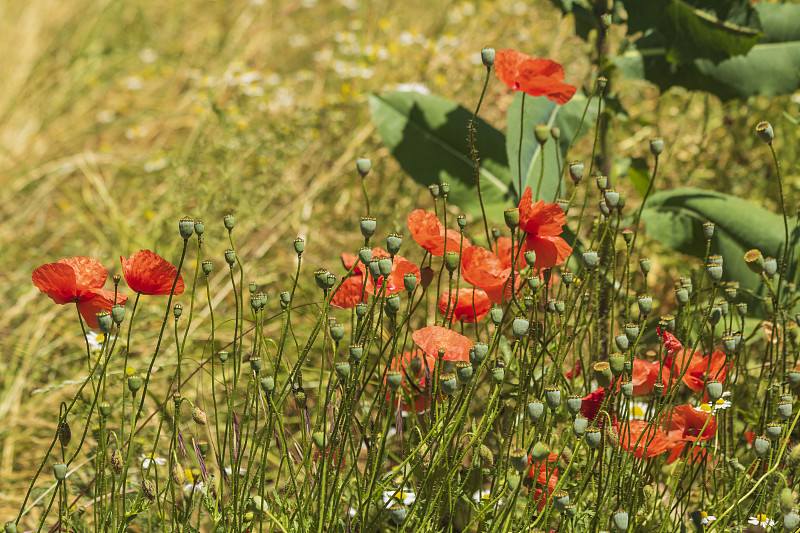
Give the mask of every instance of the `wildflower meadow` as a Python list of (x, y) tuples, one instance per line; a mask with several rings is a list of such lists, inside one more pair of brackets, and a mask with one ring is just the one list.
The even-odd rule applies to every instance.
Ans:
[(298, 532), (799, 532), (800, 394), (800, 220), (796, 198), (800, 157), (800, 3), (738, 1), (469, 1), (412, 5), (352, 0), (246, 1), (158, 4), (148, 1), (67, 6), (34, 0), (12, 11), (29, 40), (15, 33), (20, 61), (10, 68), (0, 137), (5, 145), (4, 305), (0, 322), (6, 370), (0, 375), (0, 520), (6, 533), (29, 531)]

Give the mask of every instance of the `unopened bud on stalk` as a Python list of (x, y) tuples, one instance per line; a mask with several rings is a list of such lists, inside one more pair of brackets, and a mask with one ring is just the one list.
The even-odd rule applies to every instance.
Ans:
[(770, 257), (764, 258), (764, 272), (767, 277), (772, 277), (776, 274), (777, 270), (777, 263), (776, 259)]
[(493, 66), (495, 59), (495, 49), (486, 47), (481, 50), (481, 59), (483, 64), (486, 68), (490, 68)]
[(540, 145), (544, 145), (550, 136), (550, 132), (548, 126), (544, 124), (539, 124), (534, 127), (534, 131), (535, 137), (537, 141)]
[(660, 137), (655, 139), (650, 139), (649, 143), (651, 154), (657, 157), (663, 152), (664, 146), (664, 141)]
[(207, 416), (205, 412), (197, 406), (193, 406), (191, 415), (193, 420), (200, 425), (206, 425), (207, 421)]
[(509, 208), (504, 210), (504, 219), (506, 224), (509, 229), (513, 230), (518, 226), (520, 218), (518, 208)]
[(362, 178), (366, 177), (369, 173), (371, 169), (371, 160), (367, 158), (359, 158), (356, 162), (356, 166), (358, 172)]

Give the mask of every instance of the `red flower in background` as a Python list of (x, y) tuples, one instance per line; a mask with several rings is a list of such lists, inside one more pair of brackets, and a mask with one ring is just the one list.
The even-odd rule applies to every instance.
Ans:
[(182, 294), (184, 290), (184, 283), (182, 277), (173, 265), (155, 253), (149, 250), (140, 250), (127, 258), (120, 256), (124, 276), (129, 287), (137, 293), (148, 295), (169, 295), (173, 290), (173, 284), (175, 284), (174, 292), (176, 296)]
[[(461, 259), (462, 275), (465, 281), (485, 291), (491, 300), (496, 303), (501, 303), (512, 296), (511, 284), (509, 280), (512, 268), (504, 266), (501, 260), (495, 254), (484, 248), (476, 246), (472, 246), (463, 252)], [(515, 276), (515, 284), (518, 289), (521, 285), (520, 276)]]
[(680, 377), (682, 370), (687, 367), (682, 379), (683, 383), (693, 391), (701, 391), (706, 379), (724, 381), (727, 374), (728, 367), (725, 354), (718, 350), (707, 356), (703, 356), (694, 351), (689, 357), (686, 350), (681, 350), (674, 358), (668, 357), (665, 361), (662, 377), (665, 388), (676, 383)]
[(413, 238), (419, 245), (434, 256), (444, 256), (446, 242), (447, 251), (458, 252), (466, 249), (471, 245), (466, 238), (462, 239), (461, 233), (455, 230), (445, 228), (436, 215), (421, 209), (416, 209), (407, 216), (407, 223)]
[(594, 420), (599, 412), (605, 396), (605, 389), (601, 387), (592, 392), (582, 399), (581, 410), (581, 414), (590, 421)]
[(441, 358), (446, 361), (469, 361), (469, 349), (473, 346), (473, 342), (466, 337), (456, 332), (446, 328), (434, 325), (422, 328), (412, 333), (412, 340), (428, 355), (436, 360), (440, 359), (438, 353), (439, 349), (445, 349), (444, 356)]
[[(516, 268), (519, 270), (523, 269), (526, 265), (524, 254), (525, 254), (526, 250), (524, 241), (520, 250), (516, 249), (512, 250), (512, 242), (510, 238), (506, 237), (500, 237), (493, 245), (493, 250), (496, 256), (501, 260), (501, 264), (506, 268), (510, 268), (512, 264), (512, 256), (518, 253)], [(519, 242), (515, 242), (515, 248), (519, 248), (520, 244)]]
[[(695, 441), (706, 441), (711, 440), (716, 436), (717, 425), (715, 417), (708, 413), (696, 409), (690, 405), (686, 404), (675, 407), (667, 417), (669, 421), (669, 436), (674, 444), (666, 463), (671, 463), (678, 459), (685, 448), (689, 449)], [(691, 460), (696, 460), (703, 455), (704, 450), (696, 446)]]
[(549, 99), (561, 105), (567, 103), (574, 95), (577, 89), (571, 85), (564, 83), (565, 74), (562, 66), (557, 62), (547, 59), (534, 58), (514, 50), (497, 50), (494, 63), (496, 76), (511, 89), (517, 91), (521, 91), (532, 96), (545, 96)]
[(650, 458), (661, 454), (672, 448), (673, 444), (669, 437), (661, 430), (656, 427), (654, 423), (642, 420), (630, 420), (628, 428), (624, 427), (618, 422), (614, 425), (619, 434), (620, 447), (628, 451), (633, 451), (634, 455), (639, 458), (645, 457)]
[[(406, 397), (413, 401), (413, 410), (418, 413), (425, 412), (430, 406), (430, 395), (426, 390), (426, 364), (428, 372), (433, 373), (436, 361), (433, 357), (427, 356), (422, 350), (414, 350), (403, 354), (395, 358), (390, 365), (391, 369), (400, 371), (403, 375), (403, 382), (402, 386), (403, 394), (402, 409), (410, 412), (412, 406), (405, 402)], [(391, 401), (392, 395), (388, 391), (386, 397), (387, 402)]]
[(443, 292), (439, 299), (438, 304), (439, 311), (449, 319), (452, 315), (457, 320), (467, 323), (479, 322), (489, 313), (492, 303), (487, 294), (479, 289), (463, 288), (456, 291)]
[[(342, 260), (345, 268), (349, 270), (355, 265), (354, 274), (345, 280), (340, 288), (332, 297), (331, 304), (336, 307), (347, 309), (354, 307), (359, 301), (366, 301), (366, 294), (374, 295), (376, 291), (375, 283), (369, 277), (365, 265), (359, 261), (357, 255), (342, 253)], [(404, 290), (404, 276), (408, 273), (414, 273), (420, 282), (420, 270), (414, 263), (399, 255), (395, 255), (390, 273), (386, 281), (382, 275), (377, 280), (377, 290), (380, 291), (385, 280), (387, 283), (385, 295), (393, 294)], [(372, 249), (372, 259), (391, 258), (390, 254), (379, 247)], [(366, 285), (364, 298), (361, 300), (362, 288), (365, 280), (368, 280)]]
[[(110, 310), (114, 303), (114, 291), (102, 289), (107, 277), (107, 270), (98, 260), (87, 257), (74, 257), (61, 259), (57, 262), (43, 265), (35, 269), (32, 275), (32, 280), (35, 286), (42, 292), (48, 295), (57, 304), (77, 303), (79, 312), (90, 328), (98, 328), (96, 313), (102, 310)], [(125, 295), (117, 294), (116, 304), (124, 304), (127, 299)]]
[(654, 385), (658, 378), (658, 374), (660, 363), (656, 361), (650, 362), (639, 359), (634, 359), (632, 377), (633, 391), (633, 395), (637, 396), (649, 394), (652, 390)]
[(536, 255), (535, 268), (548, 268), (560, 264), (567, 259), (572, 252), (572, 247), (560, 236), (563, 231), (563, 226), (566, 222), (566, 216), (562, 208), (555, 203), (546, 204), (543, 199), (533, 204), (531, 187), (527, 187), (520, 201), (519, 210), (520, 220), (518, 226), (527, 233), (525, 249), (534, 251)]
[(534, 481), (537, 486), (534, 490), (534, 500), (540, 512), (543, 509), (547, 500), (554, 491), (558, 481), (559, 470), (553, 464), (559, 459), (556, 454), (550, 453), (547, 458), (531, 464), (531, 460), (529, 459), (530, 468), (528, 474)]

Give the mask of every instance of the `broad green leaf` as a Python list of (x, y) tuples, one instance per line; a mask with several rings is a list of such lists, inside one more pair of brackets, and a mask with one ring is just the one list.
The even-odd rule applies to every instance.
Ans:
[[(746, 267), (743, 257), (745, 252), (755, 248), (761, 250), (764, 256), (780, 258), (784, 240), (784, 229), (782, 216), (762, 208), (746, 200), (721, 193), (691, 188), (683, 188), (652, 194), (641, 214), (647, 235), (680, 252), (700, 258), (705, 257), (706, 241), (702, 231), (702, 224), (708, 220), (716, 224), (711, 244), (711, 253), (723, 255), (724, 260), (723, 279), (738, 281), (742, 288), (763, 296), (764, 292), (760, 278)], [(790, 258), (790, 277), (794, 274), (795, 262)], [(790, 230), (795, 227), (795, 220), (790, 220)], [(797, 235), (789, 235), (793, 242), (797, 240)]]
[[(579, 91), (567, 104), (560, 106), (544, 97), (532, 97), (525, 94), (521, 159), (518, 159), (522, 105), (522, 93), (517, 94), (507, 113), (507, 151), (513, 190), (518, 191), (519, 168), (523, 174), (522, 191), (527, 186), (531, 187), (534, 193), (534, 201), (541, 199), (552, 202), (560, 196), (564, 196), (567, 190), (558, 171), (559, 161), (563, 168), (567, 149), (579, 126), (578, 138), (588, 132), (595, 125), (598, 109), (598, 99), (594, 98), (590, 101)], [(539, 124), (544, 124), (550, 127), (557, 126), (560, 130), (560, 137), (556, 146), (552, 138), (545, 143), (543, 152), (534, 135), (534, 127)], [(538, 197), (536, 195), (543, 157), (544, 161), (544, 173)], [(558, 162), (556, 160), (556, 150), (554, 146), (558, 147)], [(585, 109), (586, 114), (582, 124), (581, 119)]]
[(763, 38), (744, 55), (738, 55), (717, 63), (710, 59), (702, 58), (679, 65), (668, 63), (668, 50), (657, 36), (650, 34), (638, 40), (633, 47), (620, 56), (610, 58), (626, 77), (645, 78), (656, 84), (663, 90), (676, 85), (692, 90), (707, 91), (723, 99), (744, 98), (759, 94), (770, 96), (792, 93), (800, 88), (800, 25), (796, 21), (800, 20), (800, 4), (761, 3), (754, 6), (761, 22)]
[[(475, 172), (467, 141), (467, 126), (472, 117), (472, 112), (454, 102), (439, 97), (412, 92), (390, 92), (383, 95), (371, 94), (370, 101), (372, 119), (384, 143), (406, 172), (416, 181), (426, 186), (436, 183), (449, 182), (450, 188), (449, 200), (476, 217), (482, 216), (475, 181)], [(503, 210), (515, 204), (510, 187), (511, 181), (505, 149), (505, 139), (502, 133), (479, 118), (475, 125), (476, 146), (480, 163), (481, 189), (488, 218), (498, 222), (503, 221)]]
[(630, 160), (630, 164), (627, 169), (627, 175), (640, 197), (644, 198), (650, 183), (651, 175), (651, 170), (646, 159), (637, 157)]

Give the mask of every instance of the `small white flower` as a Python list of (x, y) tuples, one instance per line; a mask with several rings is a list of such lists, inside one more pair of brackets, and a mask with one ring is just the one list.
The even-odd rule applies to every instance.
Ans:
[(129, 76), (123, 79), (122, 83), (128, 90), (135, 91), (141, 89), (143, 86), (143, 81), (141, 77), (133, 75), (135, 76)]
[(709, 515), (705, 512), (701, 512), (701, 523), (704, 524), (704, 525), (716, 520), (717, 519), (713, 516)]
[[(472, 494), (472, 500), (478, 504), (485, 504), (491, 500), (491, 490), (481, 489)], [(502, 500), (498, 500), (498, 505), (502, 505)]]
[(167, 459), (155, 456), (151, 454), (143, 454), (138, 458), (142, 463), (142, 467), (146, 469), (150, 467), (151, 463), (155, 463), (155, 465), (159, 466), (163, 466), (167, 464)]
[[(231, 475), (233, 471), (234, 470), (230, 467), (225, 467), (224, 470), (227, 475)], [(239, 475), (244, 475), (247, 473), (247, 469), (243, 468), (239, 468)]]
[(201, 481), (195, 484), (191, 483), (185, 484), (182, 491), (188, 495), (194, 492), (201, 492), (204, 487), (204, 483)]
[(169, 160), (165, 157), (162, 156), (160, 157), (153, 158), (145, 162), (143, 166), (143, 170), (148, 173), (154, 172), (165, 168), (169, 165)]
[(139, 52), (139, 58), (143, 63), (149, 64), (155, 62), (159, 57), (157, 52), (151, 48), (145, 48)]
[(415, 92), (426, 95), (430, 94), (430, 90), (423, 84), (418, 82), (411, 83), (405, 83), (399, 84), (393, 89), (400, 92)]
[(382, 498), (384, 505), (388, 504), (392, 500), (399, 502), (406, 506), (412, 505), (415, 500), (416, 496), (414, 492), (410, 491), (403, 491), (401, 488), (396, 491), (386, 491), (382, 494)]
[(722, 397), (716, 400), (714, 404), (706, 403), (701, 404), (699, 407), (695, 407), (695, 410), (704, 412), (709, 413), (713, 411), (721, 410), (729, 408), (733, 405), (729, 399), (731, 393), (727, 391), (722, 393)]
[(649, 407), (649, 403), (635, 401), (631, 403), (630, 412), (630, 418), (634, 420), (644, 420)]
[(762, 513), (757, 515), (758, 516), (753, 516), (749, 517), (748, 522), (749, 524), (758, 526), (763, 527), (771, 527), (775, 524), (774, 520), (768, 518), (767, 515)]
[(105, 124), (111, 123), (116, 117), (116, 113), (112, 110), (108, 109), (104, 109), (97, 112), (96, 116), (96, 120), (100, 123)]

